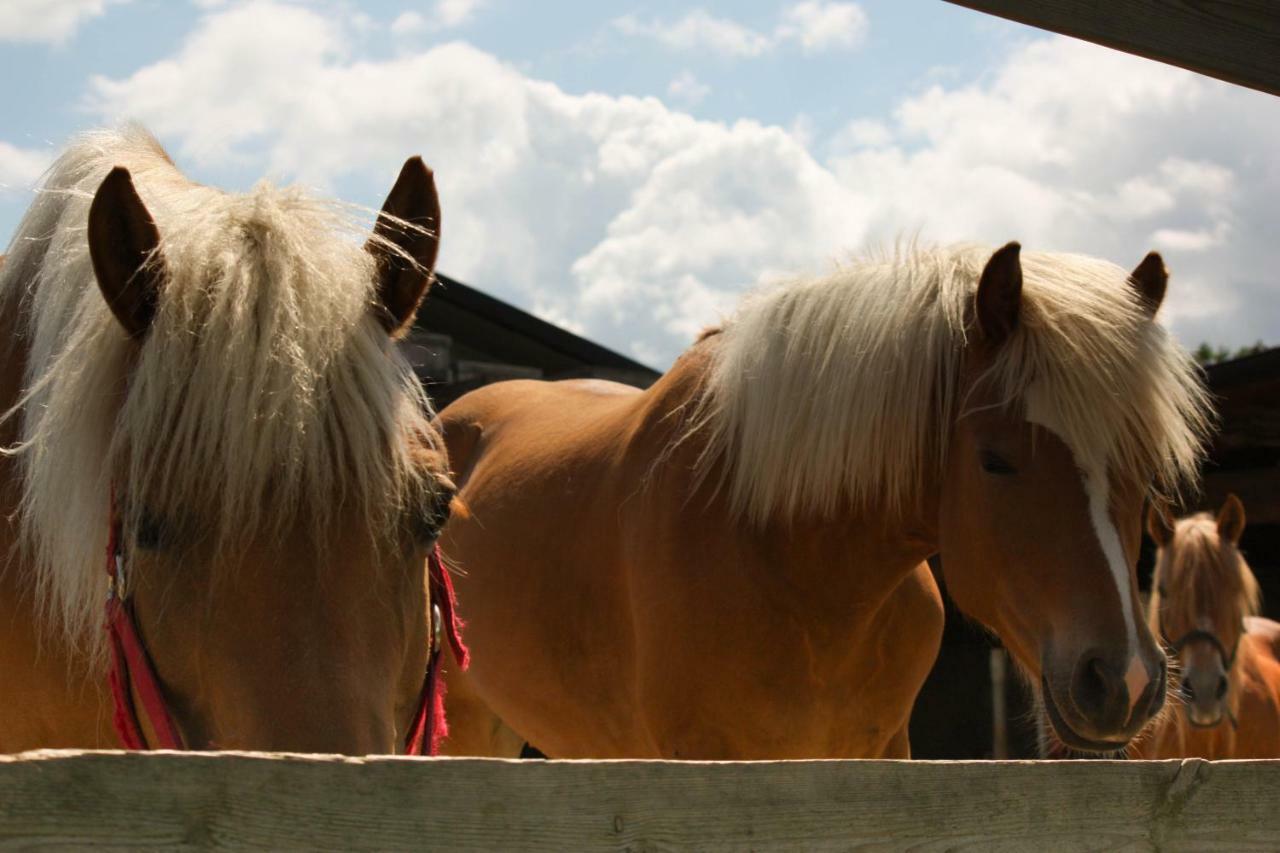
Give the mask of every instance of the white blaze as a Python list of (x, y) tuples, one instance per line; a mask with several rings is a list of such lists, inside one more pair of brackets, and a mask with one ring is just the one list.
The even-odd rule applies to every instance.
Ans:
[(1139, 656), (1133, 596), (1129, 569), (1119, 535), (1110, 513), (1110, 493), (1108, 476), (1104, 467), (1092, 466), (1088, 469), (1080, 465), (1081, 456), (1050, 423), (1037, 412), (1033, 401), (1028, 407), (1028, 420), (1041, 426), (1051, 432), (1066, 444), (1082, 476), (1082, 481), (1088, 502), (1088, 510), (1091, 524), (1115, 585), (1126, 629), (1126, 656), (1129, 662), (1125, 675), (1131, 710), (1149, 683), (1151, 677)]
[(1130, 657), (1136, 655), (1137, 643), (1129, 569), (1117, 531), (1109, 511), (1110, 492), (1108, 479), (1105, 470), (1082, 474), (1088, 500), (1090, 520), (1117, 589), (1127, 632), (1127, 652)]

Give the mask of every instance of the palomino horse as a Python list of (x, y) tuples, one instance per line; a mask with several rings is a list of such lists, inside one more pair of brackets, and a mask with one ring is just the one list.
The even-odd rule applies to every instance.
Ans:
[(468, 674), (448, 671), (453, 754), (514, 754), (523, 739), (556, 757), (774, 758), (906, 756), (908, 717), (939, 647), (944, 608), (925, 559), (940, 552), (949, 590), (962, 609), (995, 631), (1045, 698), (1061, 736), (1082, 749), (1115, 750), (1140, 730), (1165, 699), (1165, 659), (1138, 610), (1134, 575), (1145, 492), (1194, 476), (1205, 427), (1206, 399), (1193, 364), (1152, 319), (1167, 286), (1163, 263), (1153, 252), (1133, 273), (1078, 255), (1022, 254), (1014, 242), (997, 251), (970, 246), (908, 251), (855, 265), (825, 278), (772, 287), (750, 298), (723, 328), (707, 333), (646, 392), (600, 381), (506, 382), (471, 392), (438, 417), (468, 516), (453, 518), (441, 547), (459, 569), (458, 590), (475, 664)]
[[(167, 712), (164, 733), (154, 718), (132, 721), (144, 745), (358, 753), (401, 749), (423, 695), (430, 640), (425, 563), (452, 493), (438, 436), (430, 429), (424, 391), (391, 342), (411, 321), (428, 286), (437, 248), (438, 203), (432, 175), (417, 157), (407, 161), (374, 231), (363, 247), (353, 211), (265, 183), (239, 196), (190, 183), (147, 132), (130, 129), (86, 135), (60, 157), (14, 239), (0, 277), (0, 310), (8, 349), (2, 383), (4, 520), (0, 544), (11, 557), (0, 568), (0, 752), (43, 747), (112, 747), (119, 743), (112, 727), (138, 705)], [(103, 631), (103, 607), (109, 601), (111, 634)]]
[(1280, 757), (1280, 665), (1274, 640), (1280, 635), (1280, 623), (1259, 617), (1260, 596), (1256, 579), (1237, 547), (1246, 522), (1242, 503), (1231, 494), (1216, 516), (1203, 512), (1175, 522), (1154, 507), (1148, 513), (1148, 530), (1158, 547), (1148, 624), (1177, 657), (1180, 666), (1181, 706), (1163, 715), (1151, 732), (1136, 743), (1133, 752), (1143, 758), (1198, 757), (1212, 759)]

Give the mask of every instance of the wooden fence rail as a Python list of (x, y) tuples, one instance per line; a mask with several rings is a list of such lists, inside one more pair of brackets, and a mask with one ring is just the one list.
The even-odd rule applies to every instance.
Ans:
[(0, 757), (0, 849), (88, 845), (130, 848), (267, 848), (513, 850), (795, 849), (799, 850), (898, 849), (1140, 850), (1275, 849), (1280, 845), (1280, 762), (950, 762), (828, 761), (723, 763), (665, 762), (526, 762), (462, 759), (363, 758), (237, 753), (208, 754), (45, 751)]

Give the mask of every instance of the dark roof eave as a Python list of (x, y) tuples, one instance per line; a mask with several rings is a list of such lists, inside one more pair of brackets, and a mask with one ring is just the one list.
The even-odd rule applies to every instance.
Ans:
[(1217, 394), (1227, 389), (1260, 381), (1280, 379), (1280, 346), (1262, 352), (1209, 365), (1204, 368), (1208, 386)]
[(461, 309), (484, 317), (494, 323), (533, 340), (546, 347), (582, 363), (621, 370), (652, 374), (655, 379), (662, 374), (652, 368), (605, 347), (572, 333), (501, 300), (445, 275), (437, 274), (437, 280), (427, 299), (447, 302)]

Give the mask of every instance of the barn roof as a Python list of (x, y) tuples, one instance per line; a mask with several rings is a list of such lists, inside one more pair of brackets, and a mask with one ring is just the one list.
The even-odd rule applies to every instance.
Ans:
[(962, 6), (1170, 64), (1275, 95), (1280, 94), (1280, 17), (1274, 0), (1210, 0), (1172, 3), (1162, 0), (948, 0)]

